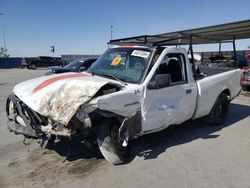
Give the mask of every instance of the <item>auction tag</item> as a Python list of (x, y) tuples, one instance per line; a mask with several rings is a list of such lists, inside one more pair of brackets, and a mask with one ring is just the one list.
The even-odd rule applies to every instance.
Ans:
[(111, 64), (112, 66), (116, 66), (121, 62), (122, 58), (121, 57), (118, 57), (114, 58)]
[(148, 58), (150, 54), (150, 52), (141, 50), (134, 50), (131, 54), (132, 56), (136, 56), (144, 58)]

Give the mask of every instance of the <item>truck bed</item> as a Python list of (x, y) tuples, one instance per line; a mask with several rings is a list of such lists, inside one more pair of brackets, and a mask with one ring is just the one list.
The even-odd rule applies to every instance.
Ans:
[(240, 81), (241, 79), (242, 71), (239, 69), (228, 70), (219, 67), (215, 69), (211, 69), (208, 66), (208, 70), (213, 73), (197, 81), (198, 92), (196, 106), (196, 111), (193, 119), (195, 119), (206, 115), (209, 114), (217, 98), (220, 94), (221, 93), (225, 91), (229, 94), (231, 100), (236, 97), (239, 93), (241, 89)]
[(203, 72), (205, 75), (210, 76), (225, 72), (230, 71), (235, 69), (236, 68), (226, 67), (212, 67), (199, 65), (200, 72)]

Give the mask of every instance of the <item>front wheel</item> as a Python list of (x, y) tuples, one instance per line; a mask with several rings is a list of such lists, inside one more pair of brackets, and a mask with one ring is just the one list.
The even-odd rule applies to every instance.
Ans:
[(96, 136), (98, 145), (102, 154), (106, 160), (114, 165), (116, 165), (124, 163), (128, 160), (130, 154), (130, 150), (129, 146), (123, 147), (121, 143), (120, 143), (118, 139), (119, 129), (120, 126), (114, 123), (110, 122), (106, 122), (101, 125), (97, 131)]
[(225, 93), (221, 93), (218, 98), (213, 107), (210, 113), (207, 117), (207, 122), (212, 125), (220, 125), (224, 123), (225, 123), (226, 118), (228, 114), (229, 108), (229, 101), (228, 97)]

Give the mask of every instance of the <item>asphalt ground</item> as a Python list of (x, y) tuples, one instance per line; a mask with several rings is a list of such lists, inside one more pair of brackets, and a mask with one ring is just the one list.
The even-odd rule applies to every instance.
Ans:
[(66, 161), (67, 151), (65, 144), (60, 144), (56, 147), (52, 149), (43, 149), (38, 147), (36, 141), (30, 141), (30, 145), (23, 145), (23, 137), (15, 135), (6, 129), (6, 120), (5, 106), (6, 98), (12, 91), (13, 86), (18, 83), (25, 80), (44, 75), (47, 70), (4, 69), (0, 69), (0, 163), (0, 188), (11, 187), (72, 187), (98, 187), (102, 188), (111, 187), (144, 187), (181, 187), (179, 188), (188, 187), (196, 188), (205, 187), (245, 187), (250, 187), (250, 92), (243, 92), (231, 103), (229, 115), (225, 124), (217, 127), (212, 127), (206, 124), (202, 119), (189, 122), (171, 128), (161, 132), (145, 136), (131, 142), (132, 148), (132, 158), (130, 162), (126, 164), (117, 166), (113, 166), (100, 156), (100, 154), (96, 146), (88, 142), (82, 142), (72, 146), (70, 157)]

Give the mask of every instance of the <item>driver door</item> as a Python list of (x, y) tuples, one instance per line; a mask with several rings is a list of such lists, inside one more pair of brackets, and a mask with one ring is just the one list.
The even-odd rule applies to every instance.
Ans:
[[(178, 49), (177, 52), (170, 49), (166, 49), (156, 63), (155, 65), (157, 67), (155, 70), (153, 74), (152, 73), (147, 76), (152, 75), (150, 81), (154, 81), (156, 74), (170, 74), (171, 77), (171, 82), (170, 85), (166, 87), (155, 89), (149, 89), (148, 84), (146, 84), (145, 94), (142, 102), (142, 131), (145, 133), (153, 132), (158, 130), (163, 129), (172, 124), (179, 124), (191, 118), (195, 109), (196, 93), (196, 85), (193, 78), (189, 78), (188, 75), (193, 75), (190, 73), (191, 70), (189, 70), (190, 66), (187, 66), (186, 63), (189, 63), (188, 59), (184, 57), (188, 57), (182, 51), (178, 52)], [(157, 62), (160, 61), (160, 63), (157, 64)]]

